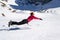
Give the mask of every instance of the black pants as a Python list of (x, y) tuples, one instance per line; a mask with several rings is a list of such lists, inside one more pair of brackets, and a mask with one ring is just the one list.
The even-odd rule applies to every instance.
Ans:
[(19, 22), (13, 21), (11, 21), (11, 25), (17, 25), (28, 24), (28, 20), (26, 19), (23, 20)]

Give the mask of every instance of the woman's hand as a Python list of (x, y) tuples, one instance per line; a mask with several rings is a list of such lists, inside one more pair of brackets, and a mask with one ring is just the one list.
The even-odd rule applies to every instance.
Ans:
[(40, 18), (40, 20), (44, 20), (42, 19)]

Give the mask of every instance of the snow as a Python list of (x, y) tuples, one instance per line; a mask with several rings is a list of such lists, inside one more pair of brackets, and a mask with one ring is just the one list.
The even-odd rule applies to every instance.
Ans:
[[(29, 24), (28, 26), (28, 24), (20, 25), (14, 25), (10, 27), (8, 27), (8, 22), (11, 20), (16, 21), (20, 21), (28, 17), (30, 12), (32, 11), (26, 10), (21, 11), (23, 10), (16, 10), (18, 11), (13, 13), (12, 11), (13, 9), (14, 10), (13, 8), (9, 6), (9, 4), (12, 4), (12, 2), (15, 6), (14, 0), (12, 1), (13, 0), (9, 0), (7, 6), (8, 7), (2, 7), (0, 3), (0, 6), (0, 40), (60, 40), (60, 6), (59, 6), (55, 8), (50, 8), (44, 12), (41, 13), (41, 12), (36, 11), (34, 12), (36, 17), (42, 18), (44, 20), (32, 20)], [(21, 29), (17, 30), (7, 30), (11, 28), (16, 28), (16, 27)], [(55, 0), (53, 1), (55, 2), (56, 1), (57, 5), (59, 0)], [(4, 13), (5, 15), (6, 16), (2, 16), (1, 14)], [(12, 10), (10, 10), (8, 10), (8, 8), (12, 8)], [(47, 8), (49, 6), (50, 7), (47, 3)], [(46, 5), (43, 7), (46, 8)], [(51, 4), (51, 3), (50, 2), (50, 4)]]

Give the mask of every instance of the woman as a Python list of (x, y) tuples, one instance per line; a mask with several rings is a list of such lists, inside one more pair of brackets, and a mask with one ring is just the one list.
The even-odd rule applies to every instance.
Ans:
[(35, 17), (33, 12), (31, 12), (29, 17), (26, 19), (24, 19), (21, 21), (20, 22), (12, 21), (9, 22), (8, 27), (10, 27), (10, 25), (18, 25), (27, 24), (34, 19), (43, 20), (40, 18)]

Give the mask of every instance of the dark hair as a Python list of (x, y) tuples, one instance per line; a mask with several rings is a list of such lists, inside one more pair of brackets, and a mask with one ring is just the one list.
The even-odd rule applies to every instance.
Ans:
[(33, 11), (32, 13), (31, 11), (30, 15), (34, 15)]

